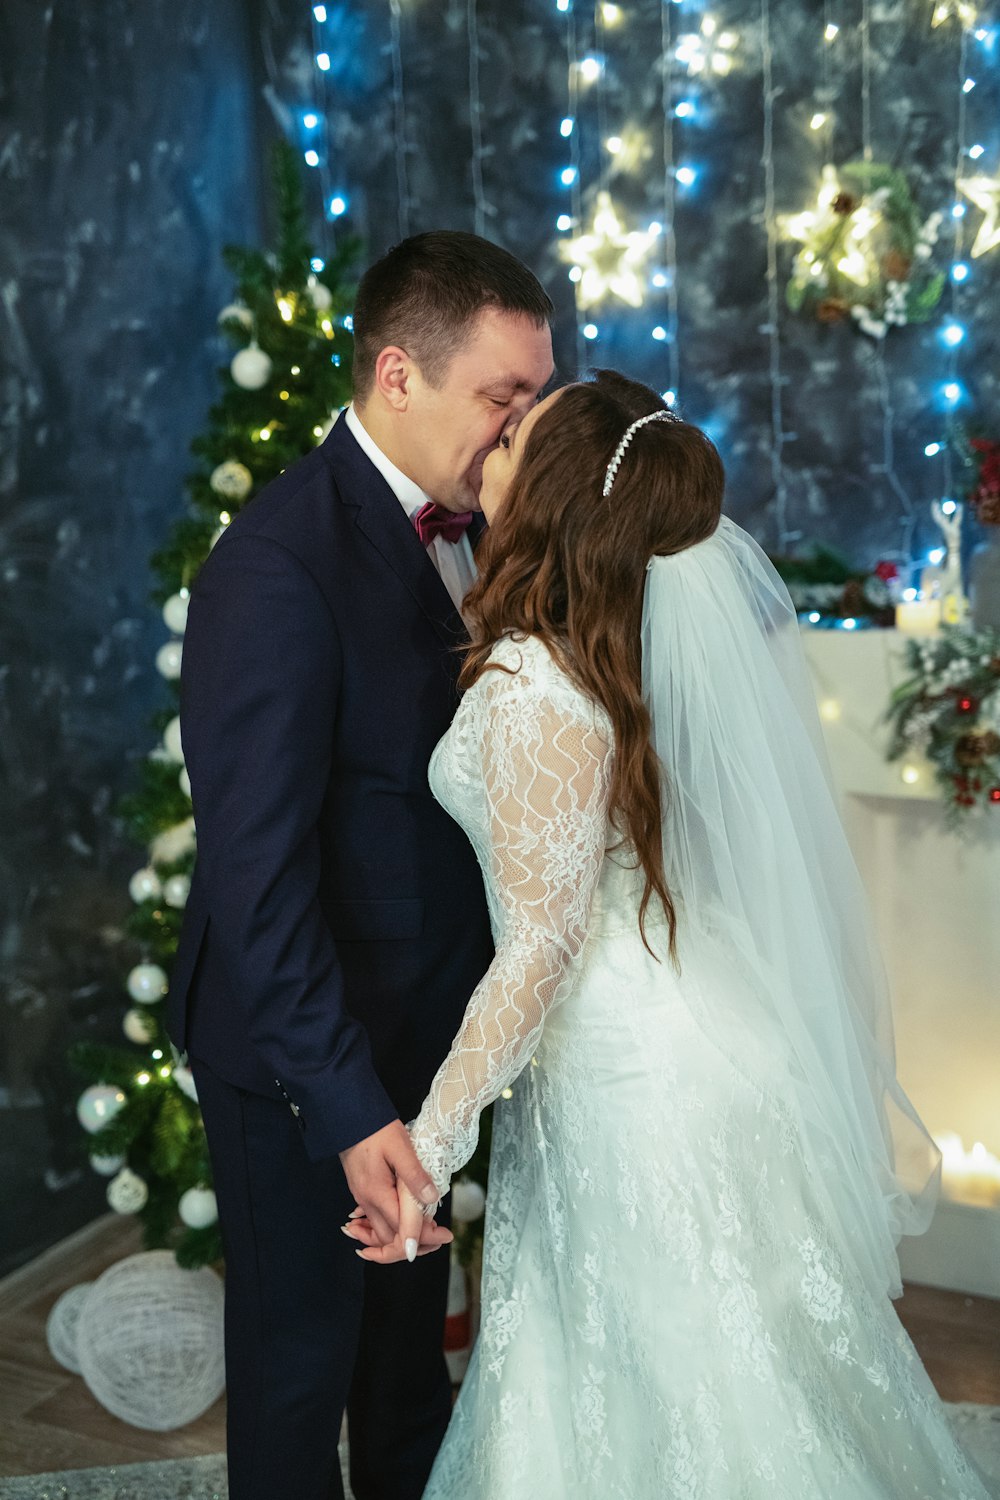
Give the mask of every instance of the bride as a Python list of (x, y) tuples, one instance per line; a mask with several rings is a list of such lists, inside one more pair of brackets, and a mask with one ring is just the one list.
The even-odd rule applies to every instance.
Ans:
[[(927, 1227), (937, 1185), (938, 1155), (895, 1078), (890, 1011), (859, 882), (835, 808), (792, 604), (765, 555), (721, 510), (723, 469), (713, 445), (642, 386), (604, 371), (548, 398), (506, 434), (485, 465), (481, 505), (491, 525), (465, 611), (472, 624), (461, 707), (430, 765), (431, 788), (476, 846), (489, 897), (497, 951), (410, 1133), (441, 1194), (476, 1147), (480, 1111), (497, 1099), (483, 1265), (482, 1330), (424, 1500), (621, 1500), (985, 1500), (988, 1490), (952, 1437), (943, 1408), (889, 1300), (900, 1294), (897, 1239)], [(399, 1258), (360, 1217), (348, 1225), (369, 1260)]]

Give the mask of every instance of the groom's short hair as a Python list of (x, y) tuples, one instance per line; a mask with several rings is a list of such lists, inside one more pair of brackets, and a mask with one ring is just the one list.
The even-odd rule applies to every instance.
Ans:
[(535, 275), (511, 253), (473, 233), (441, 230), (414, 235), (400, 243), (369, 268), (362, 278), (355, 301), (353, 378), (355, 398), (364, 399), (373, 387), (378, 356), (385, 347), (399, 346), (413, 358), (425, 379), (433, 386), (441, 385), (452, 358), (468, 339), (480, 314), (488, 308), (529, 317), (540, 327), (553, 318), (554, 306)]

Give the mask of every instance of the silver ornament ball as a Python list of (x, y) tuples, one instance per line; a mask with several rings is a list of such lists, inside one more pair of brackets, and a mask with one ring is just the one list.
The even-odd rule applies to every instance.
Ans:
[(110, 1122), (127, 1102), (126, 1096), (122, 1090), (116, 1086), (98, 1084), (88, 1087), (80, 1097), (77, 1104), (77, 1116), (81, 1125), (87, 1132), (92, 1134), (97, 1132)]
[(256, 343), (251, 343), (248, 347), (238, 352), (231, 361), (230, 370), (234, 382), (243, 389), (252, 390), (260, 389), (267, 383), (272, 371), (272, 360)]
[(157, 964), (139, 964), (129, 974), (126, 982), (128, 992), (132, 999), (141, 1004), (152, 1004), (162, 999), (167, 992), (168, 985), (166, 972)]
[(161, 884), (155, 870), (147, 866), (135, 872), (129, 883), (129, 892), (133, 901), (138, 904), (146, 900), (157, 900), (161, 894)]
[(253, 486), (253, 477), (250, 470), (242, 463), (236, 460), (227, 460), (217, 466), (210, 476), (210, 485), (214, 492), (225, 500), (240, 502), (248, 496)]
[(216, 1196), (212, 1190), (198, 1187), (187, 1190), (181, 1197), (177, 1209), (183, 1222), (189, 1227), (195, 1229), (205, 1228), (217, 1221), (218, 1215)]
[(186, 628), (189, 603), (189, 598), (186, 591), (169, 596), (163, 607), (162, 614), (165, 623), (169, 629), (178, 635), (183, 635)]
[(175, 680), (180, 677), (182, 658), (182, 645), (180, 641), (173, 640), (164, 644), (156, 654), (156, 666), (161, 675), (168, 680)]
[(143, 1208), (148, 1200), (149, 1192), (146, 1182), (129, 1168), (124, 1167), (109, 1184), (106, 1195), (110, 1207), (116, 1212), (124, 1215), (135, 1214)]
[(141, 1045), (151, 1041), (156, 1031), (156, 1022), (150, 1013), (131, 1008), (123, 1016), (122, 1028), (125, 1035), (131, 1042)]
[(191, 882), (188, 876), (180, 874), (168, 878), (163, 887), (164, 899), (167, 905), (175, 909), (183, 909), (186, 904), (190, 890)]

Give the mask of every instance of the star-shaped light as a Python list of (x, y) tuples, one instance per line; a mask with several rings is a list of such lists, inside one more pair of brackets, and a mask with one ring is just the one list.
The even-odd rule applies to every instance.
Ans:
[(690, 75), (713, 73), (723, 77), (730, 72), (734, 64), (734, 53), (739, 41), (737, 34), (728, 30), (719, 31), (717, 23), (713, 16), (707, 14), (703, 17), (698, 33), (686, 34), (680, 38), (675, 50), (675, 56), (686, 68)]
[(934, 8), (932, 14), (932, 27), (937, 28), (953, 16), (959, 20), (964, 28), (973, 26), (977, 18), (976, 7), (967, 0), (935, 0)]
[(973, 257), (981, 256), (1000, 244), (1000, 179), (981, 176), (958, 181), (960, 190), (984, 215), (971, 251)]
[(645, 231), (626, 232), (609, 193), (602, 191), (597, 194), (594, 218), (591, 229), (559, 244), (560, 257), (571, 264), (570, 276), (578, 284), (578, 302), (583, 307), (594, 307), (611, 295), (636, 309), (643, 304), (645, 289), (645, 263), (661, 231), (660, 225), (651, 226)]

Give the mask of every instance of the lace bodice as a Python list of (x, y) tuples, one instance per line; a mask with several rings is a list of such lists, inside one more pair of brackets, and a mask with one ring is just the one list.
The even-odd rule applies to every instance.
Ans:
[(476, 1148), (481, 1111), (513, 1082), (532, 1056), (548, 1013), (570, 989), (587, 936), (595, 894), (605, 864), (613, 737), (607, 713), (580, 691), (537, 636), (518, 641), (506, 636), (494, 647), (488, 668), (462, 701), (454, 722), (431, 758), (430, 779), (435, 796), (468, 833), (483, 871), (496, 949), (495, 958), (471, 998), (457, 1036), (410, 1131), (418, 1155), (442, 1191)]

